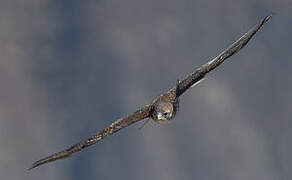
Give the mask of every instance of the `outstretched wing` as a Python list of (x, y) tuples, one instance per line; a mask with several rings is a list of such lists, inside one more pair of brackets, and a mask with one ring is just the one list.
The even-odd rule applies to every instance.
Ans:
[(74, 145), (71, 147), (63, 151), (54, 154), (39, 160), (33, 163), (29, 170), (46, 163), (51, 162), (68, 157), (82, 150), (83, 149), (96, 143), (103, 139), (105, 136), (110, 135), (128, 126), (145, 118), (149, 117), (150, 113), (150, 105), (146, 105), (146, 106), (127, 116), (126, 117), (116, 121), (109, 126), (98, 133), (90, 137), (86, 140)]
[(237, 52), (244, 47), (255, 34), (262, 26), (264, 24), (271, 18), (273, 14), (271, 14), (267, 16), (259, 23), (252, 28), (245, 34), (225, 50), (222, 52), (216, 57), (210, 61), (199, 68), (194, 72), (189, 75), (184, 79), (178, 83), (176, 87), (170, 90), (176, 91), (176, 97), (178, 97), (184, 93), (187, 90), (194, 84), (202, 79), (206, 74), (214, 69), (222, 63), (228, 58)]

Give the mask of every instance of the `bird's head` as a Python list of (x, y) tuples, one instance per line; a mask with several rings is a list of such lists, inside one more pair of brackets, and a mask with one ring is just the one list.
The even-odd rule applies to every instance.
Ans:
[(175, 115), (174, 108), (173, 104), (169, 102), (163, 101), (158, 101), (153, 104), (152, 109), (151, 116), (152, 114), (152, 119), (160, 124), (165, 124), (170, 122), (170, 121), (174, 116)]

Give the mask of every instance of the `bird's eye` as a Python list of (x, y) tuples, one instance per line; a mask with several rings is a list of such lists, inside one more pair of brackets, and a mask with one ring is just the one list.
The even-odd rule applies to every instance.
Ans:
[(166, 112), (164, 112), (163, 115), (166, 116), (169, 114)]

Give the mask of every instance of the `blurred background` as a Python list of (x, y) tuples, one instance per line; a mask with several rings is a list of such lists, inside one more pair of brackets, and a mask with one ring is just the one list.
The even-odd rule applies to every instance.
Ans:
[[(159, 179), (171, 180), (180, 179), (255, 180), (292, 179), (292, 155), (292, 122), (291, 115), (292, 111), (291, 56), (292, 1), (288, 0), (228, 0), (214, 1), (164, 0), (82, 1), (72, 0), (68, 1), (0, 0), (0, 144), (0, 177), (4, 180), (32, 179), (55, 180), (100, 179), (138, 179), (142, 180)], [(270, 12), (277, 13), (256, 35), (245, 48), (207, 76), (206, 80), (182, 96), (180, 110), (177, 116), (170, 124), (163, 126), (151, 122), (139, 132), (140, 123), (135, 124), (70, 158), (41, 166), (31, 171), (26, 171), (33, 161), (61, 150), (86, 138), (127, 114), (150, 102), (157, 96), (174, 86), (176, 81), (217, 55)]]

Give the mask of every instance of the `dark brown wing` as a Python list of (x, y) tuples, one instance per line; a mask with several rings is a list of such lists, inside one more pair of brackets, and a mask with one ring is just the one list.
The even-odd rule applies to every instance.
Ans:
[(255, 34), (262, 26), (264, 24), (271, 18), (273, 14), (271, 14), (267, 16), (259, 23), (249, 30), (249, 31), (236, 41), (230, 46), (216, 57), (210, 61), (199, 68), (194, 72), (189, 75), (184, 79), (177, 84), (176, 89), (176, 97), (178, 97), (184, 93), (187, 90), (194, 84), (202, 79), (206, 74), (214, 69), (226, 60), (226, 59), (234, 54), (244, 47)]
[(98, 133), (90, 137), (86, 140), (74, 145), (71, 147), (63, 151), (54, 154), (34, 162), (29, 170), (46, 163), (51, 162), (68, 157), (80, 151), (85, 148), (94, 144), (103, 139), (105, 136), (110, 135), (128, 126), (145, 118), (149, 117), (150, 111), (150, 105), (146, 105), (146, 106), (127, 116), (126, 117), (116, 121), (109, 126)]

